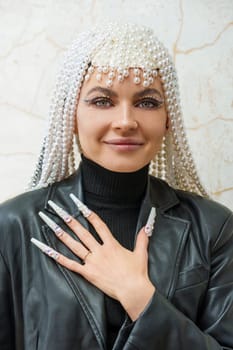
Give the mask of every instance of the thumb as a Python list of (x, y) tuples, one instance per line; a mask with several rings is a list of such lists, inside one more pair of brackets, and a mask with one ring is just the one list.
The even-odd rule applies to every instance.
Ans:
[(144, 226), (139, 232), (136, 241), (135, 248), (135, 252), (138, 254), (143, 256), (147, 255), (147, 251), (149, 240), (148, 236), (145, 231), (145, 230)]

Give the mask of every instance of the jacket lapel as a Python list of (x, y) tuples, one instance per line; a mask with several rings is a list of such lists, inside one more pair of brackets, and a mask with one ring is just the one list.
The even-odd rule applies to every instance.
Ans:
[[(104, 300), (104, 295), (102, 292), (79, 275), (72, 272), (59, 265), (58, 267), (62, 272), (64, 277), (67, 281), (79, 302), (83, 309), (84, 313), (88, 319), (91, 327), (96, 337), (101, 349), (105, 349), (106, 329), (105, 309)], [(45, 204), (45, 210), (50, 213), (50, 218), (53, 214), (53, 219), (62, 226), (76, 239), (78, 238), (64, 225), (47, 203), (50, 198), (57, 204), (63, 208), (79, 221), (85, 228), (90, 229), (87, 221), (80, 213), (75, 205), (69, 197), (69, 193), (73, 193), (83, 201), (83, 194), (81, 182), (81, 174), (77, 173), (72, 176), (61, 185), (52, 187)], [(47, 231), (51, 230), (45, 225), (43, 229), (44, 236), (48, 244), (69, 258), (78, 260), (76, 256), (64, 245), (57, 239), (55, 235)]]
[(149, 249), (149, 272), (151, 280), (158, 290), (161, 293), (165, 296), (170, 299), (173, 295), (176, 284), (180, 260), (188, 231), (189, 227), (189, 223), (177, 219), (163, 213), (158, 210), (158, 214), (154, 229), (154, 233), (150, 240)]
[(157, 214), (153, 232), (149, 242), (149, 274), (151, 279), (157, 290), (170, 299), (173, 295), (176, 284), (180, 260), (189, 229), (190, 224), (189, 221), (181, 219), (168, 214), (170, 209), (179, 203), (179, 201), (174, 190), (165, 183), (157, 179), (150, 179), (148, 189), (139, 215), (137, 233), (143, 225), (144, 226), (147, 220), (151, 207), (154, 206)]

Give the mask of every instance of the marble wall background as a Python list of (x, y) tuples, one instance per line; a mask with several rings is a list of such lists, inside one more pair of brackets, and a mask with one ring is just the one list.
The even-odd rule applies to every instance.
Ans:
[(18, 0), (0, 0), (0, 202), (23, 191), (31, 175), (40, 147), (40, 141), (44, 131), (50, 96), (56, 71), (63, 51), (77, 33), (91, 25), (106, 20), (120, 19), (149, 25), (154, 28), (161, 39), (171, 51), (175, 60), (180, 80), (182, 102), (186, 124), (191, 146), (195, 157), (202, 181), (214, 199), (225, 204), (233, 209), (233, 157), (232, 153), (233, 143), (233, 71), (232, 66), (233, 48), (233, 0), (169, 0), (163, 1), (149, 0)]

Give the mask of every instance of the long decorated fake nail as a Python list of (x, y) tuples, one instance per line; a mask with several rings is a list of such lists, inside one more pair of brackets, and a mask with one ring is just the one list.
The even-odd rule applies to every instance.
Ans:
[(90, 216), (91, 212), (91, 210), (82, 202), (72, 193), (71, 192), (70, 197), (77, 206), (79, 210), (80, 210), (84, 217), (86, 217)]
[(67, 223), (71, 222), (72, 221), (72, 217), (63, 209), (56, 204), (51, 200), (49, 200), (48, 203), (59, 216)]
[(156, 209), (153, 207), (152, 207), (146, 224), (145, 227), (145, 231), (148, 237), (150, 237), (152, 234), (154, 228), (154, 224), (156, 215)]
[(44, 253), (55, 260), (57, 260), (59, 256), (59, 253), (50, 247), (45, 244), (34, 238), (31, 238), (31, 242), (35, 245)]
[(63, 232), (62, 228), (58, 225), (50, 218), (47, 215), (40, 211), (39, 214), (39, 215), (44, 222), (51, 228), (58, 237), (62, 236)]

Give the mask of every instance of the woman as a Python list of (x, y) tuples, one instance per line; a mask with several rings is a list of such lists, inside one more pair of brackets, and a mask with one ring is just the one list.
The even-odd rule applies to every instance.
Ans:
[[(167, 51), (149, 29), (131, 25), (110, 24), (81, 35), (68, 52), (56, 86), (51, 106), (49, 126), (31, 185), (33, 190), (1, 205), (0, 322), (0, 350), (89, 349), (159, 350), (190, 349), (233, 349), (233, 247), (232, 214), (227, 208), (205, 198), (207, 194), (200, 183), (184, 132), (175, 70)], [(77, 142), (82, 158), (79, 168), (75, 170), (75, 149)]]

